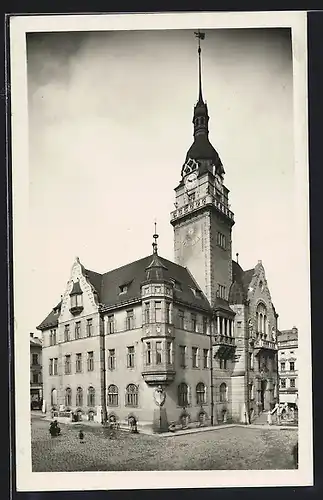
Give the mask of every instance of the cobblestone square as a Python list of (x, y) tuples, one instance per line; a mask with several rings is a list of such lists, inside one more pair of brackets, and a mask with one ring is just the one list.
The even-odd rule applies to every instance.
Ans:
[(133, 434), (119, 430), (111, 440), (108, 431), (99, 426), (95, 427), (83, 426), (85, 436), (83, 444), (78, 438), (79, 427), (61, 424), (61, 436), (52, 439), (49, 433), (49, 422), (38, 418), (32, 418), (32, 463), (34, 472), (65, 471), (106, 471), (195, 470), (294, 469), (292, 449), (297, 440), (297, 430), (232, 427), (189, 434), (167, 437)]

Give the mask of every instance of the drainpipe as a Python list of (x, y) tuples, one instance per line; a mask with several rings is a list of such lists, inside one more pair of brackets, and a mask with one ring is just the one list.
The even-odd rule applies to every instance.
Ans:
[(214, 386), (213, 379), (214, 381), (213, 372), (213, 337), (212, 326), (212, 322), (210, 322), (209, 325), (209, 330), (210, 350), (210, 378), (211, 398), (211, 426), (214, 426), (214, 397)]
[(102, 417), (102, 424), (107, 422), (107, 409), (106, 378), (106, 359), (105, 336), (105, 331), (104, 316), (101, 310), (99, 311), (100, 325), (99, 324), (100, 332), (100, 352), (101, 374), (101, 395)]

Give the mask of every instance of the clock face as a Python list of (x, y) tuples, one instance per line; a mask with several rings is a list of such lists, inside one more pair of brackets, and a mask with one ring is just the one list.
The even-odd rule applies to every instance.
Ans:
[(186, 190), (188, 191), (193, 189), (196, 188), (197, 184), (197, 175), (196, 173), (192, 173), (186, 176), (184, 181)]
[(185, 246), (192, 246), (196, 244), (201, 239), (201, 235), (198, 227), (194, 225), (188, 228), (185, 234), (183, 244)]

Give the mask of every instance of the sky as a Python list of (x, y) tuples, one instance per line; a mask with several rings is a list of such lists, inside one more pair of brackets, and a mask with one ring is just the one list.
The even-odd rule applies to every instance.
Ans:
[[(31, 333), (59, 301), (64, 292), (76, 255), (87, 269), (104, 272), (151, 254), (155, 219), (159, 236), (159, 254), (173, 261), (173, 229), (170, 223), (170, 212), (174, 209), (175, 193), (186, 154), (193, 140), (192, 115), (198, 94), (197, 53), (194, 32), (185, 30), (165, 31), (141, 31), (45, 33), (27, 34), (27, 47), (29, 138), (29, 225), (32, 278), (30, 293), (37, 294), (37, 306), (30, 311), (30, 324), (25, 326)], [(236, 221), (233, 231), (233, 258), (238, 251), (240, 265), (247, 270), (262, 260), (274, 304), (279, 316), (279, 328), (284, 330), (298, 324), (293, 303), (297, 293), (297, 280), (294, 260), (290, 258), (297, 233), (297, 221), (293, 220), (294, 203), (293, 82), (290, 30), (274, 29), (233, 29), (229, 30), (207, 30), (202, 47), (203, 94), (208, 104), (210, 139), (219, 154), (225, 169), (225, 183), (230, 191), (230, 202)]]

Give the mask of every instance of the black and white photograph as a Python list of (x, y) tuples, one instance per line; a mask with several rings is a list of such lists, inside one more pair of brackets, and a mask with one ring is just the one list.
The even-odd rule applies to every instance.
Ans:
[(312, 485), (311, 351), (308, 201), (306, 12), (261, 13), (221, 13), (33, 16), (12, 18), (10, 32), (11, 51), (15, 381), (17, 490), (130, 489), (136, 488)]

